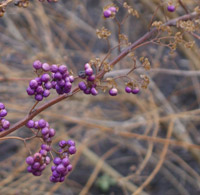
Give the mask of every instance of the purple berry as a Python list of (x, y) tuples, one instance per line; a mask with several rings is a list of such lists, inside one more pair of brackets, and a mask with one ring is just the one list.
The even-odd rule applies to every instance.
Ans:
[(41, 132), (43, 134), (41, 135), (45, 135), (49, 134), (49, 128), (45, 127), (46, 128), (43, 128)]
[(32, 167), (30, 166), (28, 166), (27, 169), (28, 172), (32, 173), (33, 171)]
[(62, 160), (58, 157), (56, 157), (53, 161), (55, 165), (59, 165), (60, 164)]
[(40, 119), (38, 122), (39, 127), (42, 128), (46, 127), (46, 121), (44, 119)]
[(49, 71), (51, 67), (50, 66), (48, 63), (43, 63), (42, 65), (42, 69), (45, 71)]
[(115, 12), (116, 14), (117, 10), (116, 7), (113, 6), (107, 9), (111, 11), (111, 12)]
[(109, 18), (111, 15), (112, 14), (110, 10), (105, 10), (103, 13), (103, 14), (105, 18)]
[(36, 162), (32, 165), (32, 169), (37, 170), (40, 168), (40, 163), (38, 162)]
[(33, 172), (33, 175), (36, 176), (41, 176), (42, 172), (41, 174), (41, 171), (40, 171)]
[(84, 81), (80, 81), (82, 82), (79, 82), (79, 88), (82, 90), (86, 90), (87, 88), (87, 86), (85, 82)]
[(71, 155), (76, 153), (76, 147), (74, 146), (70, 146), (68, 150)]
[(138, 87), (135, 87), (132, 91), (133, 94), (138, 94), (140, 90)]
[(55, 135), (55, 131), (52, 127), (49, 131), (49, 136), (52, 137)]
[(43, 95), (44, 97), (48, 97), (50, 95), (50, 91), (46, 89), (45, 91), (44, 89)]
[(96, 88), (92, 87), (94, 88), (91, 88), (91, 94), (94, 96), (98, 95), (98, 90), (97, 92)]
[(4, 120), (2, 123), (2, 128), (7, 129), (10, 127), (10, 122), (8, 120)]
[(65, 180), (65, 176), (62, 177), (61, 176), (59, 182), (63, 182)]
[(70, 158), (66, 157), (62, 159), (62, 163), (65, 167), (69, 165), (70, 163), (69, 159)]
[(8, 114), (7, 113), (6, 109), (2, 109), (1, 111), (0, 109), (0, 117), (4, 117)]
[(47, 151), (42, 149), (38, 152), (43, 156), (46, 156), (47, 155)]
[(35, 62), (34, 60), (33, 66), (36, 70), (40, 69), (42, 67), (42, 63), (38, 60), (36, 60)]
[(31, 89), (35, 89), (38, 85), (38, 82), (34, 79), (30, 81), (29, 84), (29, 85)]
[(62, 74), (60, 72), (56, 72), (54, 75), (54, 79), (59, 80), (63, 79), (62, 78)]
[(33, 128), (35, 124), (36, 123), (32, 120), (29, 120), (26, 125), (28, 128)]
[(70, 82), (73, 83), (74, 81), (74, 77), (71, 75), (68, 77)]
[(69, 89), (71, 89), (72, 85), (71, 82), (66, 82), (64, 88)]
[(43, 94), (44, 90), (45, 89), (41, 86), (38, 86), (36, 89), (36, 93), (39, 94)]
[(69, 146), (75, 146), (75, 142), (72, 140), (68, 140), (67, 143)]
[(70, 163), (67, 167), (67, 170), (70, 171), (72, 170), (72, 165)]
[(46, 84), (45, 82), (45, 85), (44, 85), (47, 90), (48, 88), (48, 90), (52, 88), (52, 84), (49, 80)]
[(56, 166), (51, 166), (51, 170), (52, 172), (56, 170)]
[(176, 8), (174, 5), (169, 5), (167, 8), (169, 12), (174, 12)]
[(46, 156), (45, 161), (46, 164), (48, 165), (50, 162), (51, 161), (49, 156)]
[(27, 90), (26, 90), (28, 95), (30, 95), (30, 96), (35, 94), (35, 90), (34, 90), (29, 87), (28, 86)]
[(131, 93), (132, 91), (132, 90), (128, 85), (127, 87), (126, 85), (125, 90), (127, 93)]
[(91, 93), (91, 89), (90, 88), (86, 88), (88, 89), (84, 90), (84, 93), (88, 95), (89, 94)]
[(67, 170), (66, 169), (63, 164), (59, 164), (56, 169), (57, 172), (59, 173), (63, 173)]
[(62, 140), (59, 142), (59, 146), (62, 148), (64, 148), (67, 144), (68, 143), (64, 140)]
[(46, 144), (42, 144), (41, 147), (41, 149), (45, 150), (49, 152), (51, 148), (50, 147), (50, 146)]
[(41, 160), (42, 156), (40, 153), (35, 153), (33, 157), (35, 159), (33, 160), (37, 162)]
[(65, 80), (62, 79), (58, 81), (57, 84), (61, 87), (63, 87), (65, 84)]
[(93, 69), (91, 68), (87, 68), (85, 71), (86, 75), (91, 76), (93, 73)]
[(56, 178), (52, 176), (50, 176), (49, 180), (54, 183), (56, 183)]
[(87, 80), (90, 81), (94, 81), (95, 79), (95, 75), (94, 74), (90, 76), (88, 76)]
[(50, 78), (49, 74), (46, 73), (41, 76), (41, 81), (46, 83), (47, 82), (51, 79)]
[(58, 66), (54, 64), (54, 65), (51, 66), (51, 72), (56, 73), (58, 70)]
[(89, 63), (88, 63), (87, 62), (84, 66), (85, 70), (92, 67), (91, 66)]
[(56, 178), (60, 177), (60, 173), (57, 172), (57, 168), (56, 170), (52, 172), (52, 176)]
[(32, 165), (34, 162), (34, 158), (32, 156), (28, 156), (26, 159), (26, 163), (29, 165)]
[(0, 109), (5, 109), (5, 105), (4, 104), (0, 102)]
[(44, 164), (40, 166), (39, 171), (43, 171), (46, 167), (46, 164), (44, 162)]
[(112, 96), (116, 96), (118, 92), (119, 91), (115, 88), (111, 88), (109, 91), (109, 94)]
[(38, 101), (42, 101), (43, 100), (43, 96), (40, 94), (38, 94), (35, 96), (35, 100)]
[(61, 65), (61, 67), (60, 65), (58, 69), (61, 74), (65, 73), (67, 70), (67, 66), (65, 65)]

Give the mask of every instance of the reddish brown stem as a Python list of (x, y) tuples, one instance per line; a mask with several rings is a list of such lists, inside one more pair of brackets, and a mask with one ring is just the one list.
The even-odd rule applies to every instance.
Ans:
[[(40, 113), (49, 107), (75, 94), (80, 91), (78, 87), (76, 87), (72, 92), (71, 94), (66, 94), (59, 96), (44, 104), (38, 108), (33, 112), (31, 114), (27, 114), (23, 119), (16, 123), (9, 129), (5, 131), (0, 133), (0, 138), (10, 134), (14, 131), (20, 128), (25, 125), (28, 121), (29, 120), (33, 118)], [(109, 63), (110, 66), (114, 66), (116, 64), (121, 60), (128, 54), (139, 45), (143, 43), (159, 32), (158, 29), (155, 28), (145, 34), (143, 36), (133, 43), (123, 51), (114, 59)], [(188, 20), (199, 17), (200, 15), (199, 13), (193, 12), (194, 13), (184, 15), (175, 19), (173, 19), (162, 25), (167, 26), (175, 26), (178, 20)], [(102, 79), (106, 72), (107, 71), (103, 70), (97, 75), (97, 78)]]

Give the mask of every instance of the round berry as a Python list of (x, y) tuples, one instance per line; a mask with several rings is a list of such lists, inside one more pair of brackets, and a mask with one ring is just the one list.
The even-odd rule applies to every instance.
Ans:
[(49, 128), (45, 127), (46, 128), (43, 128), (41, 132), (43, 134), (41, 135), (45, 135), (49, 134)]
[(79, 82), (79, 88), (82, 90), (86, 90), (87, 88), (87, 86), (85, 82), (84, 81), (80, 81), (82, 82)]
[(56, 73), (58, 70), (58, 66), (54, 64), (51, 66), (51, 72)]
[(32, 120), (29, 120), (26, 125), (28, 128), (33, 128), (35, 124), (36, 123)]
[(112, 14), (110, 10), (105, 10), (103, 13), (103, 14), (105, 18), (109, 18), (111, 15)]
[(33, 66), (36, 70), (40, 69), (42, 67), (42, 63), (38, 60), (36, 60), (35, 62), (34, 60)]
[(63, 140), (62, 139), (59, 143), (59, 145), (62, 149), (63, 148), (67, 145), (67, 141)]
[(65, 65), (61, 65), (61, 67), (60, 65), (58, 69), (61, 74), (65, 73), (67, 70), (67, 66)]
[(55, 165), (59, 165), (60, 164), (62, 160), (58, 157), (56, 157), (53, 161)]
[(65, 167), (69, 165), (70, 163), (69, 159), (70, 158), (66, 157), (62, 159), (62, 163)]
[(49, 128), (49, 136), (52, 137), (55, 135), (55, 131), (52, 127), (50, 130)]
[(85, 71), (86, 75), (91, 76), (93, 73), (93, 69), (91, 68), (87, 68)]
[(28, 90), (26, 90), (28, 95), (30, 95), (30, 96), (35, 94), (35, 90), (30, 88), (29, 86), (27, 89)]
[(167, 8), (169, 12), (174, 12), (176, 8), (174, 5), (169, 5)]
[(42, 101), (43, 100), (43, 96), (40, 94), (38, 94), (35, 96), (35, 100), (38, 101)]
[(63, 164), (59, 164), (56, 169), (57, 172), (59, 173), (63, 173), (67, 170), (66, 169)]
[(107, 9), (111, 11), (111, 12), (115, 12), (116, 14), (117, 10), (116, 7), (113, 6)]
[(98, 90), (97, 92), (96, 88), (92, 87), (94, 88), (91, 88), (91, 94), (94, 96), (98, 95)]
[(26, 163), (29, 165), (32, 165), (34, 162), (34, 158), (32, 156), (28, 156), (26, 159)]
[(42, 69), (45, 71), (49, 71), (51, 68), (49, 64), (47, 63), (43, 63), (42, 65)]
[(2, 128), (7, 129), (10, 127), (10, 122), (8, 120), (4, 120), (2, 123)]
[(67, 170), (70, 171), (72, 170), (72, 165), (70, 163), (67, 167)]
[(41, 76), (41, 81), (46, 83), (47, 82), (51, 79), (50, 78), (49, 74), (46, 73)]
[(138, 94), (140, 90), (138, 87), (135, 87), (132, 91), (133, 94)]
[(42, 128), (46, 127), (46, 121), (44, 119), (40, 119), (38, 122), (39, 127)]
[(70, 154), (75, 154), (76, 152), (76, 147), (74, 146), (70, 146), (68, 150)]
[(44, 89), (43, 95), (44, 97), (48, 97), (50, 95), (50, 91), (46, 89), (45, 91)]
[(0, 109), (0, 117), (4, 117), (8, 114), (7, 113), (6, 109), (2, 109), (1, 111)]
[(72, 140), (68, 140), (67, 143), (69, 146), (75, 146), (75, 142)]
[(0, 102), (0, 109), (5, 109), (5, 105), (4, 104)]
[(125, 90), (127, 93), (131, 93), (132, 91), (132, 90), (128, 85), (127, 87), (126, 85)]
[(31, 89), (35, 89), (38, 85), (38, 82), (34, 79), (30, 81), (29, 84), (29, 85)]
[(85, 70), (92, 67), (91, 66), (89, 63), (88, 63), (87, 62), (84, 66)]
[(109, 91), (109, 94), (112, 96), (116, 96), (118, 92), (119, 91), (115, 88), (111, 88)]
[(60, 72), (56, 72), (54, 75), (54, 79), (59, 80), (63, 79), (62, 78), (62, 74)]

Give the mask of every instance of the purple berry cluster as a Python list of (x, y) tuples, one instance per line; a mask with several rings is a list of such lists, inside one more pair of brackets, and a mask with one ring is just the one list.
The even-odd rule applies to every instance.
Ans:
[(50, 162), (51, 161), (49, 156), (47, 155), (50, 150), (51, 149), (49, 145), (45, 144), (42, 144), (41, 147), (40, 151), (36, 153), (32, 156), (28, 156), (26, 159), (26, 163), (28, 164), (27, 171), (31, 173), (35, 176), (39, 176), (43, 173), (42, 172)]
[(54, 183), (58, 182), (62, 182), (65, 180), (65, 176), (72, 170), (72, 165), (70, 164), (69, 155), (72, 155), (76, 153), (76, 151), (75, 142), (72, 140), (64, 141), (66, 140), (62, 140), (59, 142), (60, 150), (59, 148), (60, 157), (57, 157), (53, 159), (54, 164), (51, 168), (52, 172), (52, 176), (50, 176), (50, 181)]
[(39, 76), (29, 82), (29, 86), (27, 89), (27, 94), (31, 96), (33, 95), (35, 96), (35, 100), (39, 101), (43, 101), (42, 100), (50, 95), (50, 89), (56, 89), (57, 93), (60, 94), (69, 93), (71, 90), (73, 80), (74, 82), (74, 77), (71, 75), (69, 73), (66, 65), (62, 65), (60, 66), (53, 64), (55, 65), (50, 65), (47, 63), (42, 63), (38, 60), (36, 60), (33, 64), (34, 69), (35, 69), (37, 74)]
[(109, 18), (115, 15), (117, 11), (117, 8), (113, 6), (110, 7), (104, 10), (103, 14), (104, 18)]
[(4, 131), (5, 130), (9, 129), (10, 125), (10, 122), (4, 118), (7, 114), (7, 112), (5, 108), (5, 105), (4, 104), (0, 102), (0, 132)]
[[(37, 121), (30, 120), (28, 121), (26, 126), (29, 128), (38, 130), (39, 133), (40, 131), (40, 135), (44, 142), (48, 143), (49, 145), (52, 141), (52, 137), (53, 138), (55, 134), (55, 130), (52, 128), (50, 128), (49, 123), (44, 120), (45, 119), (41, 119)], [(39, 137), (39, 134), (38, 135)]]
[(98, 95), (98, 90), (97, 92), (95, 81), (96, 77), (92, 68), (90, 64), (88, 63), (85, 64), (85, 68), (84, 75), (82, 72), (80, 77), (86, 79), (86, 81), (83, 81), (79, 82), (79, 88), (86, 94), (92, 94), (94, 96)]
[(133, 87), (129, 86), (126, 86), (125, 89), (126, 94), (127, 93), (138, 94), (140, 90), (138, 87), (131, 88)]

